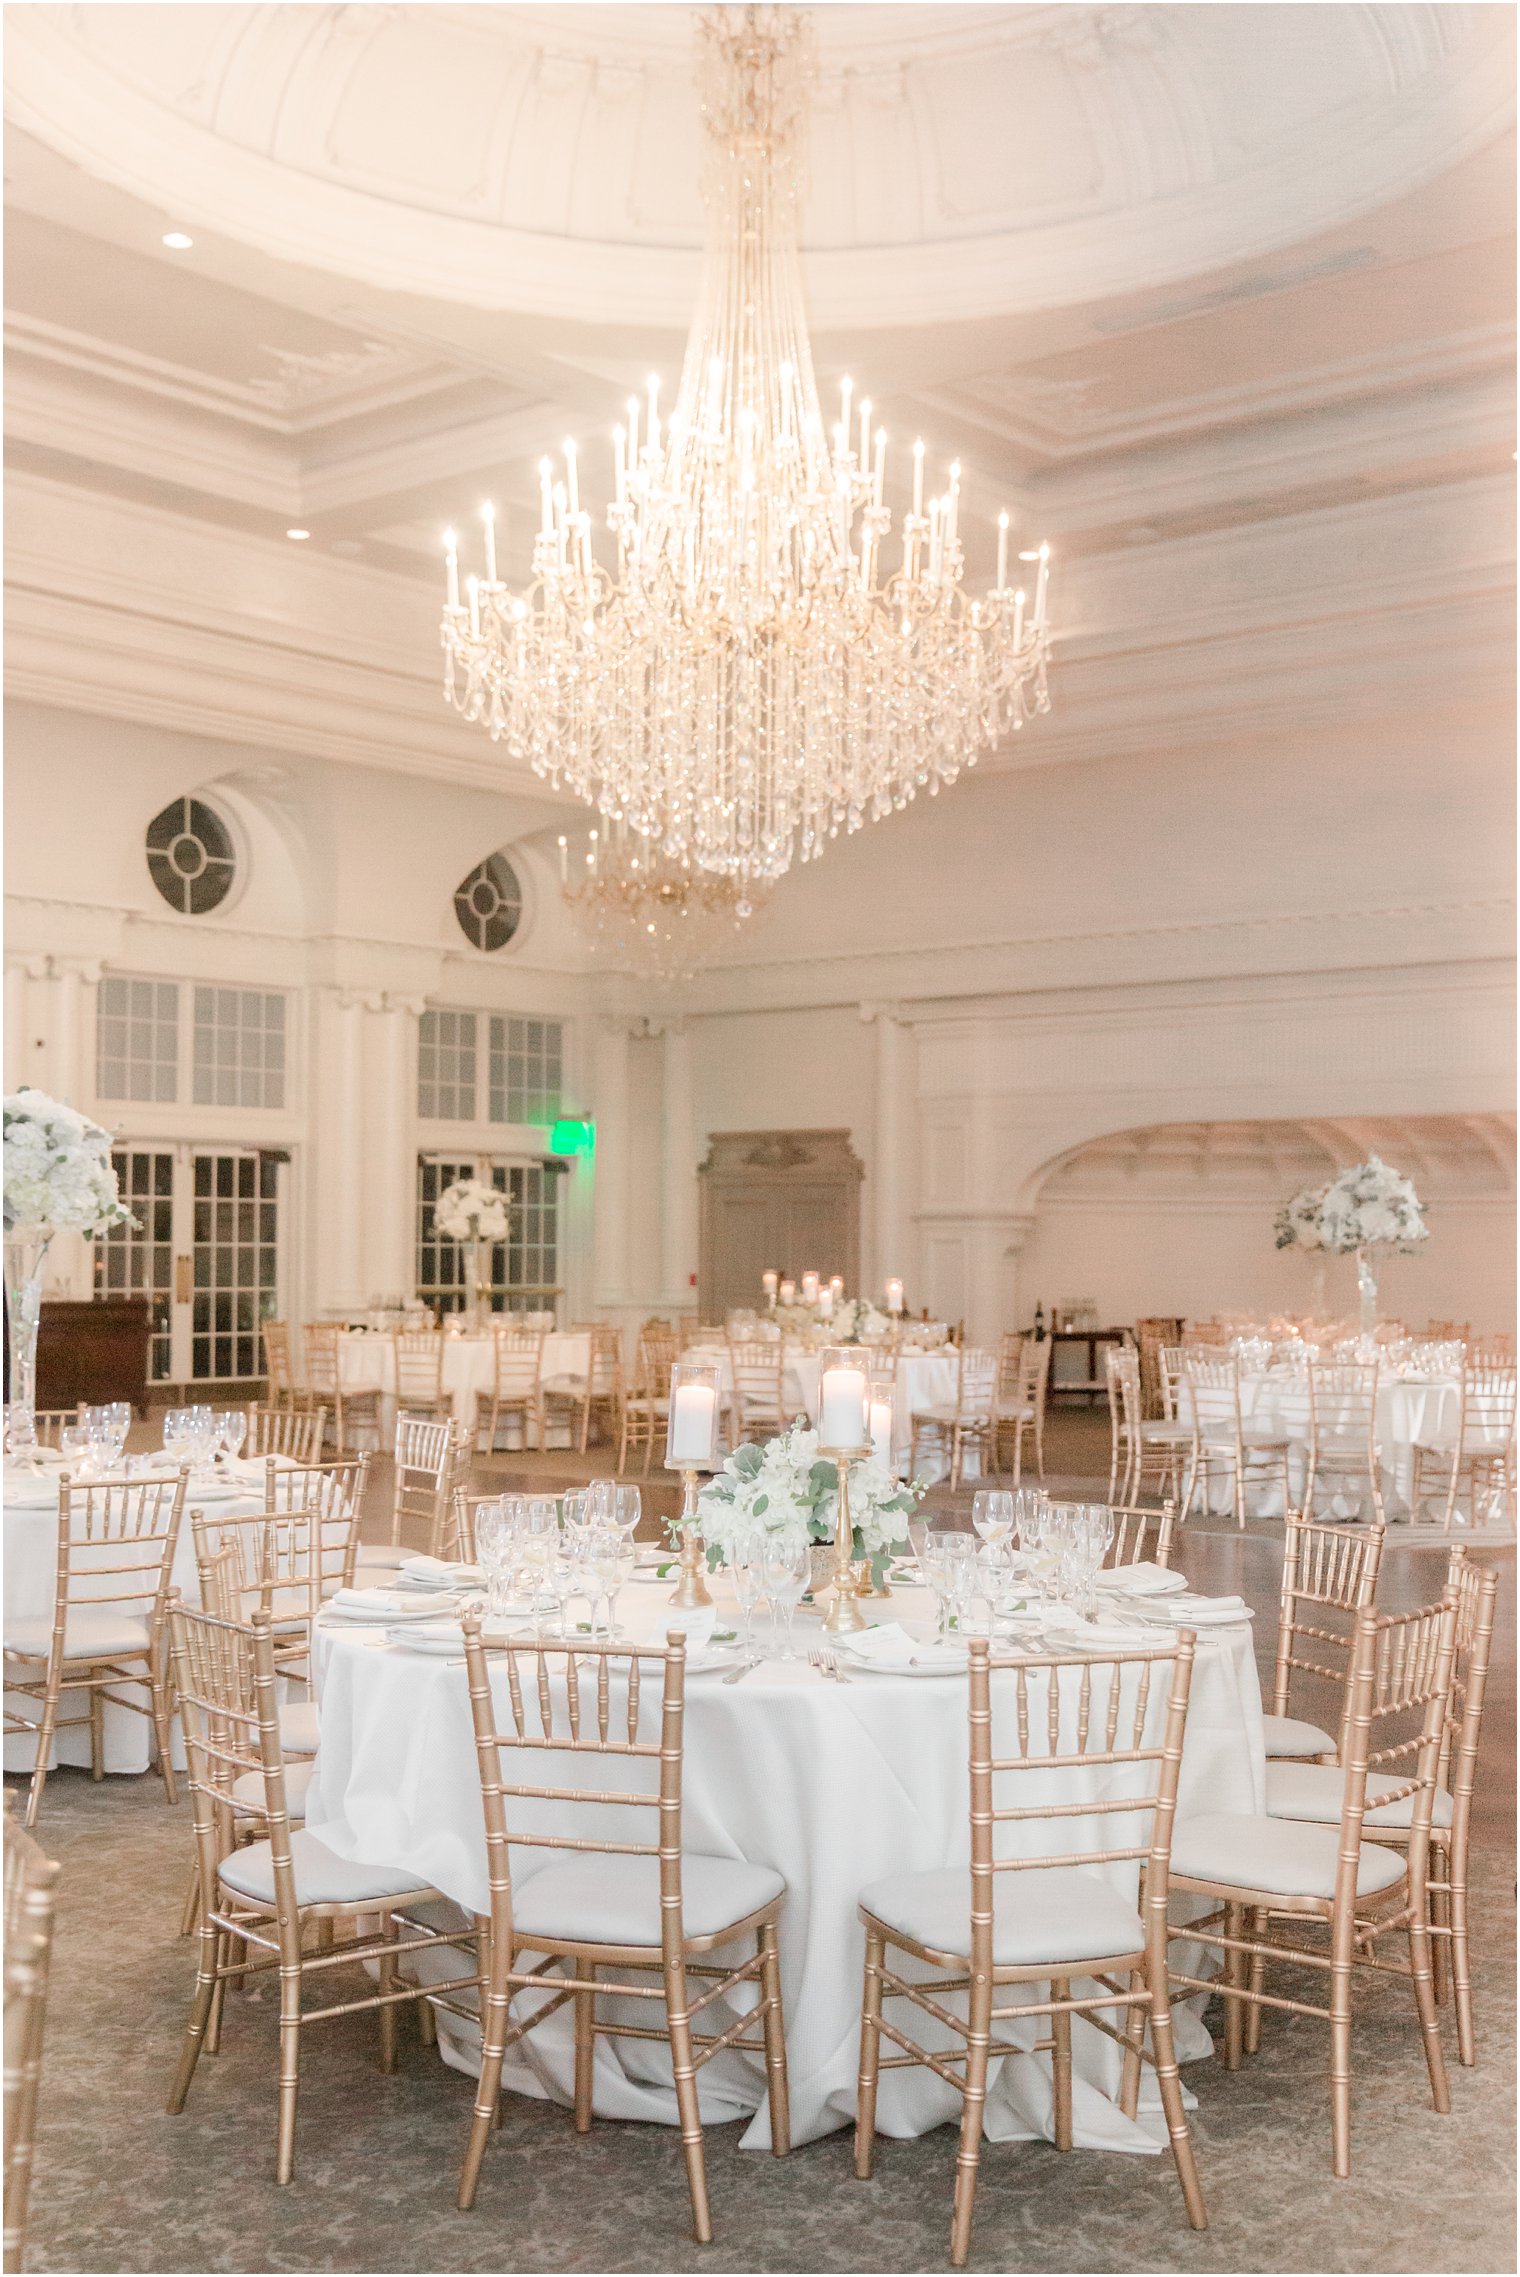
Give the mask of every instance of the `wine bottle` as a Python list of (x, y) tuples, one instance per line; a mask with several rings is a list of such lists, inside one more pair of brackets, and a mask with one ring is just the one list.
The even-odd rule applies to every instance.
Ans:
[(1044, 1311), (1042, 1302), (1037, 1301), (1034, 1319), (1034, 1336), (1036, 1341), (1044, 1341), (1046, 1332)]

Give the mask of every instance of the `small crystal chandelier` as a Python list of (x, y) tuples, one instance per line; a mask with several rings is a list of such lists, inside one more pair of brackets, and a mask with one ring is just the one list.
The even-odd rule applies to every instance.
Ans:
[(617, 965), (666, 980), (689, 978), (725, 934), (739, 930), (764, 894), (734, 878), (677, 862), (618, 820), (591, 830), (583, 860), (572, 860), (567, 836), (558, 837), (563, 896), (594, 953)]
[(657, 378), (615, 433), (615, 498), (606, 518), (617, 566), (598, 560), (570, 443), (562, 476), (540, 463), (541, 518), (528, 585), (516, 592), (497, 576), (493, 507), (484, 508), (485, 577), (468, 576), (461, 601), (456, 538), (447, 534), (448, 599), (442, 625), (446, 698), (534, 769), (661, 848), (671, 863), (752, 884), (820, 854), (826, 842), (949, 782), (1033, 712), (1046, 711), (1048, 547), (1018, 557), (1034, 565), (1032, 594), (1009, 588), (1009, 514), (999, 515), (996, 587), (980, 600), (963, 591), (959, 465), (925, 511), (923, 443), (913, 446), (913, 505), (888, 562), (890, 515), (883, 502), (886, 437), (846, 378), (831, 431), (820, 408), (803, 308), (797, 208), (812, 40), (804, 18), (790, 9), (752, 6), (713, 11), (699, 26), (706, 128), (708, 233), (703, 275), (675, 407), (662, 422)]

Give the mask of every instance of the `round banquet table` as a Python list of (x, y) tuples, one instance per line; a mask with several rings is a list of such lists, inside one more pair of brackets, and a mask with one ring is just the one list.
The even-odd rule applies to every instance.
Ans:
[[(802, 2143), (854, 2121), (863, 1945), (856, 1909), (860, 1889), (875, 1878), (969, 1859), (966, 1679), (858, 1670), (846, 1685), (825, 1680), (805, 1662), (768, 1662), (731, 1687), (716, 1670), (688, 1675), (685, 1716), (684, 1847), (773, 1866), (788, 1884), (780, 1929), (793, 2140)], [(307, 1826), (343, 1858), (413, 1870), (469, 1913), (489, 1910), (482, 1814), (464, 1664), (388, 1645), (381, 1632), (317, 1624), (321, 1743), (307, 1802)], [(1200, 1633), (1181, 1774), (1179, 1811), (1260, 1812), (1265, 1788), (1261, 1701), (1248, 1623)], [(1149, 2071), (1137, 2121), (1118, 2111), (1118, 2048), (1078, 2017), (1074, 2023), (1076, 2141), (1083, 2146), (1154, 2153), (1167, 2141)], [(600, 2116), (678, 2123), (667, 2051), (655, 2042), (597, 2040), (593, 2105)], [(985, 2128), (996, 2139), (1048, 2139), (1054, 2130), (1046, 2059), (1010, 2056), (993, 2077)], [(713, 2122), (749, 2117), (744, 2148), (769, 2146), (762, 2060), (728, 2050), (699, 2073), (703, 2115)], [(506, 2059), (504, 2086), (568, 2104), (573, 2101), (573, 2036), (568, 2009), (528, 2035)], [(888, 2135), (915, 2136), (959, 2114), (956, 2092), (923, 2067), (883, 2074), (878, 2124)], [(618, 1619), (636, 1641), (660, 1639), (669, 1616), (667, 1582), (626, 1587)], [(1045, 1852), (1113, 1840), (1113, 1817), (1047, 1826)], [(437, 2023), (446, 2061), (478, 2071), (478, 2033), (441, 2011)], [(1205, 2056), (1212, 2045), (1195, 2013), (1178, 2009), (1179, 2056)], [(924, 1591), (895, 1588), (883, 1618), (924, 1619), (932, 1608)], [(517, 1850), (513, 1873), (530, 1872), (553, 1852)], [(1096, 1770), (1079, 1775), (1103, 1795), (1123, 1773)], [(796, 1627), (801, 1649), (819, 1624), (803, 1609)], [(609, 1760), (597, 1758), (593, 1781), (605, 1785)], [(720, 1585), (719, 1624), (733, 1621)], [(532, 1777), (550, 1780), (541, 1755)], [(581, 1766), (569, 1783), (592, 1783)], [(915, 2013), (915, 2028), (941, 2029)]]
[[(6, 1461), (3, 1474), (5, 1621), (38, 1618), (51, 1623), (56, 1594), (59, 1512), (59, 1466), (48, 1462), (37, 1466)], [(189, 1509), (204, 1508), (219, 1516), (253, 1515), (264, 1509), (265, 1461), (257, 1458), (241, 1458), (210, 1479), (192, 1477), (174, 1555), (172, 1582), (188, 1603), (200, 1603)], [(147, 1770), (151, 1759), (152, 1726), (149, 1719), (106, 1700), (103, 1712), (104, 1762), (108, 1774), (133, 1774)], [(82, 1724), (55, 1735), (52, 1764), (90, 1765), (89, 1728)], [(9, 1772), (30, 1772), (35, 1765), (35, 1735), (22, 1731), (5, 1735), (4, 1768)], [(18, 1711), (36, 1717), (36, 1702), (17, 1696)], [(66, 1704), (64, 1713), (78, 1713), (76, 1705)]]
[[(442, 1389), (452, 1402), (455, 1419), (474, 1426), (481, 1406), (489, 1404), (495, 1373), (494, 1340), (489, 1335), (448, 1334), (443, 1331)], [(382, 1445), (389, 1442), (394, 1428), (395, 1380), (393, 1349), (389, 1335), (351, 1330), (338, 1340), (340, 1382), (345, 1393), (376, 1391), (383, 1393)], [(542, 1379), (545, 1383), (586, 1379), (590, 1364), (590, 1337), (585, 1334), (551, 1332), (545, 1336), (542, 1354)], [(509, 1447), (522, 1444), (519, 1426), (503, 1421)]]
[[(1456, 1439), (1461, 1408), (1461, 1383), (1454, 1379), (1389, 1378), (1380, 1380), (1377, 1396), (1376, 1429), (1385, 1510), (1390, 1518), (1410, 1518), (1415, 1443), (1450, 1448)], [(1290, 1493), (1298, 1504), (1305, 1484), (1309, 1433), (1308, 1388), (1301, 1374), (1291, 1369), (1265, 1369), (1240, 1374), (1240, 1414), (1245, 1438), (1287, 1439)], [(1216, 1442), (1234, 1432), (1227, 1393), (1207, 1389), (1197, 1402), (1203, 1436)], [(1267, 1481), (1250, 1489), (1246, 1504), (1252, 1516), (1282, 1515), (1281, 1488)], [(1211, 1469), (1209, 1500), (1212, 1511), (1229, 1509), (1233, 1490), (1228, 1470), (1216, 1460)], [(1182, 1386), (1179, 1405), (1185, 1421), (1190, 1413), (1188, 1387)]]

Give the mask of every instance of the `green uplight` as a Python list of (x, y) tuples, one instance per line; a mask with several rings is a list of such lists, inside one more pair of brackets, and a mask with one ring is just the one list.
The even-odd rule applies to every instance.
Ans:
[(550, 1131), (549, 1144), (552, 1153), (562, 1156), (570, 1157), (593, 1154), (595, 1145), (595, 1122), (589, 1117), (570, 1117), (557, 1120)]

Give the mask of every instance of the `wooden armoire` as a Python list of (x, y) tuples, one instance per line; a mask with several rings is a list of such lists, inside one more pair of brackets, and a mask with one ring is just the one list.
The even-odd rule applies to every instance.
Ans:
[(852, 1295), (859, 1287), (860, 1195), (863, 1165), (854, 1154), (847, 1129), (727, 1132), (714, 1133), (700, 1172), (699, 1306), (702, 1320), (722, 1321), (730, 1307), (762, 1304), (761, 1275), (768, 1267), (795, 1278), (814, 1268), (825, 1278), (838, 1273)]

